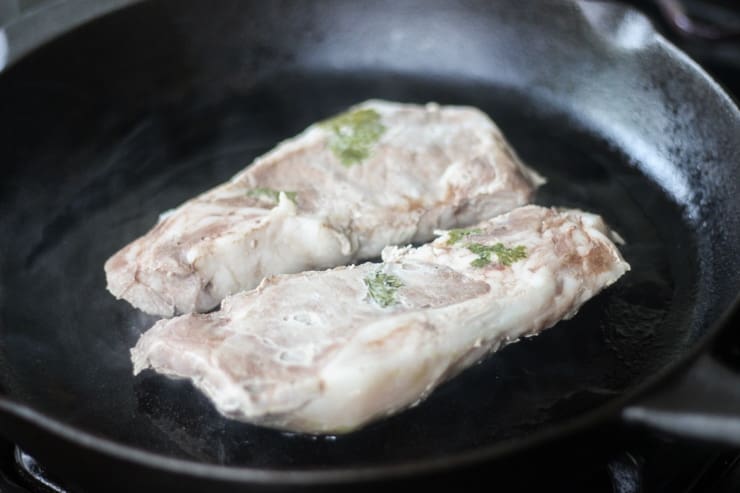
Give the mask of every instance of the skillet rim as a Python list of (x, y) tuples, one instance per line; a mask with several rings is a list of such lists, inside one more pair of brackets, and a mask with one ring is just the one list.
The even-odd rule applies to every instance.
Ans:
[[(612, 421), (618, 421), (625, 407), (689, 368), (694, 361), (705, 352), (733, 316), (740, 313), (740, 292), (732, 303), (699, 339), (691, 349), (633, 387), (596, 408), (523, 438), (507, 439), (473, 450), (436, 458), (410, 461), (394, 464), (321, 469), (272, 469), (218, 465), (171, 457), (107, 439), (75, 427), (0, 395), (0, 412), (9, 414), (44, 432), (52, 434), (76, 446), (111, 460), (127, 462), (132, 465), (187, 477), (202, 478), (210, 480), (268, 485), (298, 485), (311, 486), (407, 478), (427, 473), (445, 472), (465, 466), (472, 466), (514, 455)], [(0, 67), (0, 76), (7, 69), (58, 37), (101, 17), (126, 7), (134, 6), (144, 0), (59, 0), (46, 9), (33, 11), (0, 29), (0, 34), (10, 33), (22, 39), (22, 32), (46, 27), (47, 32), (36, 32), (22, 43), (17, 51), (10, 50)], [(646, 47), (654, 48), (668, 60), (686, 69), (713, 94), (725, 102), (725, 107), (740, 127), (740, 111), (732, 98), (703, 68), (654, 29), (651, 22), (639, 11), (627, 5), (581, 0), (558, 0), (565, 4), (606, 4), (618, 15), (638, 15), (651, 27), (651, 38)], [(93, 12), (85, 11), (91, 4), (99, 7)], [(633, 56), (639, 56), (645, 47), (635, 50)], [(55, 22), (43, 23), (56, 16)]]

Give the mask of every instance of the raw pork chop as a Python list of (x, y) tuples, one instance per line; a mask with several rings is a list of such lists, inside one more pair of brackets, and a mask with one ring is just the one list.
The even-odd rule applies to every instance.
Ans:
[(464, 226), (510, 210), (529, 201), (536, 186), (544, 181), (520, 162), (492, 121), (484, 113), (469, 107), (441, 107), (432, 103), (424, 106), (368, 101), (337, 117), (311, 126), (293, 139), (285, 141), (228, 182), (189, 201), (164, 218), (152, 230), (114, 255), (105, 265), (110, 292), (146, 312), (163, 316), (211, 310), (226, 296), (255, 286), (267, 275), (332, 267), (378, 256), (386, 245), (430, 241), (435, 229)]
[(166, 375), (188, 378), (214, 402), (219, 411), (229, 417), (283, 429), (314, 433), (343, 433), (418, 402), (443, 382), (486, 355), (523, 336), (533, 335), (564, 318), (572, 317), (584, 302), (615, 281), (630, 268), (610, 239), (603, 221), (597, 216), (573, 210), (561, 211), (529, 205), (482, 223), (471, 229), (449, 231), (432, 243), (416, 248), (388, 247), (383, 252), (383, 262), (266, 278), (257, 288), (225, 299), (219, 312), (195, 314), (160, 321), (141, 337), (132, 353), (135, 374), (148, 367)]

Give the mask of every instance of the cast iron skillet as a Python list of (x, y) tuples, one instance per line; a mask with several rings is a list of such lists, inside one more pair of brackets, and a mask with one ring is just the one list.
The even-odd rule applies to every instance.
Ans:
[[(740, 112), (703, 71), (659, 36), (642, 16), (614, 5), (563, 1), (362, 1), (277, 2), (170, 0), (132, 4), (119, 2), (61, 2), (48, 14), (32, 15), (3, 30), (0, 81), (0, 152), (3, 178), (0, 184), (0, 431), (79, 487), (135, 490), (163, 488), (177, 481), (179, 491), (258, 487), (372, 484), (378, 480), (428, 479), (496, 466), (520, 456), (529, 461), (540, 447), (621, 421), (646, 423), (669, 431), (740, 443), (740, 382), (711, 343), (729, 319), (740, 289)], [(293, 435), (224, 420), (190, 384), (149, 373), (133, 378), (127, 350), (153, 321), (106, 293), (102, 265), (109, 255), (151, 227), (159, 213), (230, 177), (253, 158), (312, 122), (371, 96), (402, 101), (472, 104), (491, 114), (526, 161), (549, 179), (536, 201), (597, 211), (628, 241), (622, 249), (633, 271), (581, 309), (578, 315), (535, 338), (512, 345), (440, 388), (422, 405), (345, 437), (317, 437)]]

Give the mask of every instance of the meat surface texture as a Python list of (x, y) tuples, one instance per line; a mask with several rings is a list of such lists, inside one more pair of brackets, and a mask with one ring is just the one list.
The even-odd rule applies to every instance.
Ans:
[(220, 310), (207, 314), (191, 314), (159, 321), (141, 337), (131, 353), (135, 374), (149, 367), (167, 376), (188, 378), (228, 417), (286, 430), (313, 433), (343, 433), (422, 401), (436, 387), (486, 355), (524, 336), (531, 336), (575, 314), (582, 304), (629, 270), (600, 217), (579, 211), (527, 206), (483, 222), (470, 229), (444, 232), (434, 241), (420, 247), (389, 247), (383, 250), (383, 263), (372, 263), (266, 278), (256, 289), (225, 298)]
[(434, 230), (465, 226), (497, 215), (529, 202), (536, 187), (545, 180), (522, 164), (493, 122), (481, 111), (468, 107), (402, 104), (373, 100), (361, 104), (336, 118), (312, 125), (301, 134), (283, 142), (227, 182), (187, 202), (165, 216), (149, 232), (118, 251), (105, 264), (109, 292), (146, 312), (168, 317), (178, 313), (202, 312), (215, 308), (224, 297), (256, 286), (265, 276), (333, 267), (378, 256), (384, 247), (432, 240)]

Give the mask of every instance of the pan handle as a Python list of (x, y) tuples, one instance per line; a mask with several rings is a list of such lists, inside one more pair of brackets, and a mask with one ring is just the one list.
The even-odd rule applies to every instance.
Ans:
[(622, 418), (627, 424), (645, 427), (678, 436), (733, 446), (740, 446), (740, 341), (734, 329), (740, 326), (740, 303), (736, 302), (734, 308), (722, 323), (724, 329), (719, 336), (710, 342), (706, 350), (687, 367), (659, 385), (648, 390), (632, 404), (623, 409)]

